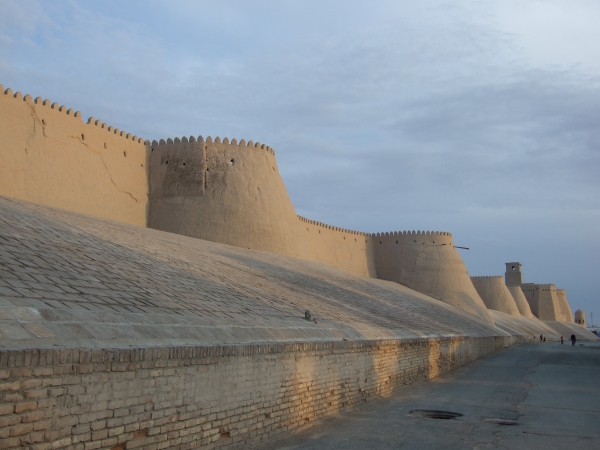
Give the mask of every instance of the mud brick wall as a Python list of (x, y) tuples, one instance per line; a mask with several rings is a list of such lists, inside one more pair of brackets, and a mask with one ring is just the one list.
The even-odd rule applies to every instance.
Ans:
[(463, 365), (511, 344), (513, 337), (464, 338), (376, 341), (245, 345), (233, 346), (113, 349), (54, 349), (4, 350), (0, 352), (0, 448), (61, 449), (112, 449), (217, 448), (244, 448), (278, 434), (309, 425), (313, 421), (370, 398), (389, 395), (398, 386), (434, 377)]

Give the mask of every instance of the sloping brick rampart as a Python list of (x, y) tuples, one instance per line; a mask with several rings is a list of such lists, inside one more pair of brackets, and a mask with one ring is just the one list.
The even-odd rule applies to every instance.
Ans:
[(340, 342), (125, 349), (61, 349), (7, 350), (0, 352), (0, 448), (27, 447), (33, 450), (65, 448), (71, 449), (196, 448), (243, 448), (281, 433), (303, 427), (318, 419), (373, 397), (387, 396), (398, 386), (431, 378), (459, 367), (513, 343), (515, 338), (499, 337), (467, 338), (455, 338), (349, 342)]

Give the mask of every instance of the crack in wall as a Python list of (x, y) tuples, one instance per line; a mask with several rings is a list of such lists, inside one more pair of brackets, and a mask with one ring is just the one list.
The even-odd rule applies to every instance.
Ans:
[(102, 152), (96, 150), (90, 146), (83, 140), (78, 136), (67, 136), (67, 139), (73, 139), (77, 140), (87, 148), (99, 156), (102, 163), (108, 175), (111, 182), (119, 192), (129, 195), (137, 204), (140, 201), (130, 192), (124, 189), (117, 185), (113, 178), (109, 168), (105, 161), (103, 157)]

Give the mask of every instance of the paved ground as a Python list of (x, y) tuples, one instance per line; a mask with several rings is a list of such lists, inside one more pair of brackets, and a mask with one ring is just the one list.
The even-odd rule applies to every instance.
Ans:
[[(556, 343), (536, 344), (524, 344), (501, 352), (431, 381), (403, 388), (390, 399), (373, 401), (358, 410), (343, 413), (341, 417), (326, 420), (294, 436), (265, 446), (263, 450), (341, 449), (345, 450), (388, 449), (575, 449), (600, 449), (600, 343), (586, 343), (582, 346), (561, 345)], [(413, 410), (439, 410), (460, 413), (464, 416), (451, 419), (434, 419)]]

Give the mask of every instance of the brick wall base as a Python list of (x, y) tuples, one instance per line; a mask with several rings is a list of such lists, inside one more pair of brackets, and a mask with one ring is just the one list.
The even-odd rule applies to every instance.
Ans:
[(435, 377), (514, 343), (517, 338), (495, 337), (478, 338), (456, 337), (436, 339), (243, 345), (192, 347), (113, 349), (53, 349), (5, 350), (0, 352), (0, 448), (28, 448), (38, 450), (65, 448), (83, 450), (104, 448), (116, 450), (182, 448), (244, 448), (279, 434), (304, 427), (316, 420), (368, 399), (390, 395), (396, 387)]

